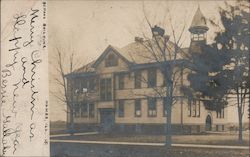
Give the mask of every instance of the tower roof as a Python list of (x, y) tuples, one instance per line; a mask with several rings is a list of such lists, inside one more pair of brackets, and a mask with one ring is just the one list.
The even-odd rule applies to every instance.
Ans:
[(206, 19), (204, 15), (202, 13), (200, 9), (200, 8), (199, 6), (193, 18), (191, 25), (189, 29), (190, 32), (195, 33), (199, 33), (197, 34), (204, 33), (208, 30), (208, 28), (206, 24)]

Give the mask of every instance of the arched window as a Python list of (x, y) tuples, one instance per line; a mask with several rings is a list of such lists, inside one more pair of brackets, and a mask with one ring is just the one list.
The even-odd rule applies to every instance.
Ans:
[(117, 57), (113, 54), (109, 54), (106, 59), (105, 61), (105, 65), (106, 67), (117, 66), (118, 65), (118, 61)]

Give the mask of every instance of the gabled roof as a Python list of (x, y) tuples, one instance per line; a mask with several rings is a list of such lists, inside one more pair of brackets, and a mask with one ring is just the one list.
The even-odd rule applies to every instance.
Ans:
[(88, 76), (95, 75), (95, 70), (92, 66), (95, 61), (95, 60), (85, 65), (78, 69), (77, 69), (71, 73), (70, 73), (64, 76), (70, 78), (72, 77), (83, 76)]
[(101, 61), (105, 58), (107, 54), (111, 51), (113, 52), (118, 56), (124, 61), (128, 64), (130, 64), (130, 63), (125, 57), (121, 55), (117, 49), (118, 48), (116, 48), (113, 46), (109, 45), (99, 57), (93, 64), (92, 67), (94, 68), (98, 66)]
[[(149, 47), (146, 46), (149, 44), (153, 47), (158, 47), (152, 38), (151, 40), (137, 41), (131, 43), (127, 45), (122, 48), (117, 48), (113, 46), (109, 45), (104, 51), (98, 58), (98, 59), (93, 61), (74, 71), (74, 72), (68, 75), (82, 76), (83, 73), (88, 74), (93, 74), (95, 73), (95, 69), (99, 64), (111, 50), (119, 57), (123, 60), (130, 66), (135, 66), (141, 64), (144, 68), (144, 65), (153, 66), (156, 61), (152, 56), (152, 51), (150, 51)], [(169, 53), (167, 54), (174, 54), (174, 43), (170, 41), (168, 41), (167, 46), (167, 50)], [(185, 49), (180, 49), (180, 50), (177, 54), (177, 59), (183, 59), (183, 56), (182, 56), (178, 53), (181, 52)]]
[[(156, 62), (156, 60), (154, 56), (153, 58), (152, 52), (154, 52), (160, 56), (161, 55), (160, 52), (157, 52), (158, 46), (155, 41), (151, 39), (151, 40), (140, 41), (136, 41), (132, 43), (131, 43), (124, 47), (120, 49), (119, 50), (123, 56), (129, 60), (131, 62), (137, 64), (152, 63)], [(174, 43), (170, 41), (168, 41), (167, 44), (167, 50), (166, 48), (167, 54), (165, 55), (168, 55), (167, 58), (169, 58), (169, 55), (169, 54), (173, 55), (175, 50), (174, 49)], [(177, 58), (181, 58), (182, 57), (178, 54), (177, 53)], [(151, 50), (152, 47), (155, 50)], [(163, 61), (163, 57), (162, 59), (158, 58)]]

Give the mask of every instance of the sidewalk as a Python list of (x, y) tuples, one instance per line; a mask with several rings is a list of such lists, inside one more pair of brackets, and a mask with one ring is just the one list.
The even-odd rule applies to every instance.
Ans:
[[(84, 144), (95, 144), (112, 145), (127, 145), (144, 146), (163, 146), (166, 144), (162, 143), (148, 143), (126, 142), (119, 142), (101, 141), (87, 141), (67, 140), (50, 140), (50, 142), (59, 143), (67, 143)], [(250, 148), (247, 146), (236, 146), (218, 145), (212, 145), (194, 144), (172, 144), (173, 147), (177, 147), (196, 148), (207, 148), (224, 149), (234, 149), (247, 150)]]
[[(86, 132), (84, 133), (74, 133), (74, 136), (89, 135), (95, 135), (99, 133), (97, 132)], [(50, 135), (50, 137), (62, 137), (71, 136), (71, 134), (59, 134), (55, 135)]]

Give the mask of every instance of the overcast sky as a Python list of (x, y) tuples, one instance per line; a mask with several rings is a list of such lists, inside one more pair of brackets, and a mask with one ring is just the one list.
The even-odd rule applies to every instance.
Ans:
[[(77, 58), (80, 59), (82, 64), (84, 64), (97, 58), (109, 44), (118, 47), (122, 47), (134, 41), (134, 36), (141, 36), (145, 34), (149, 35), (149, 30), (144, 17), (143, 8), (143, 4), (145, 9), (145, 13), (152, 25), (158, 25), (166, 30), (166, 33), (172, 36), (170, 26), (169, 16), (171, 17), (174, 28), (178, 35), (185, 24), (184, 33), (182, 37), (183, 47), (188, 47), (190, 43), (190, 34), (188, 29), (192, 21), (192, 19), (199, 5), (202, 12), (206, 18), (219, 22), (219, 15), (218, 10), (219, 6), (223, 6), (224, 2), (222, 1), (141, 1), (69, 1), (50, 1), (48, 4), (49, 42), (49, 52), (51, 63), (53, 64), (53, 58), (56, 46), (69, 54), (69, 53), (73, 51), (77, 54)], [(54, 96), (50, 96), (50, 118), (52, 121), (59, 120), (65, 120), (66, 116), (63, 110), (65, 106), (55, 100)], [(208, 38), (208, 42), (211, 42), (217, 29), (208, 24), (209, 30), (207, 34)], [(230, 121), (237, 121), (236, 112), (230, 111)], [(53, 84), (51, 80), (51, 91), (55, 91), (59, 88)], [(50, 67), (50, 74), (55, 73), (54, 69)]]

